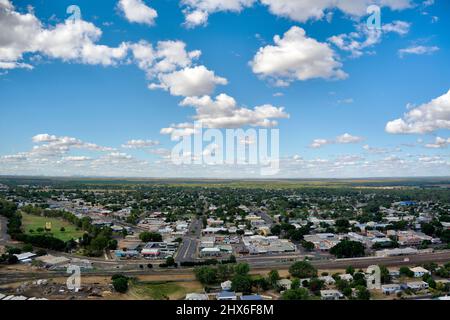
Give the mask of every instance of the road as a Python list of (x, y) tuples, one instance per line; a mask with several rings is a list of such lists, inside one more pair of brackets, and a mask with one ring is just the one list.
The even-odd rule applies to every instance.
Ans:
[(194, 218), (191, 223), (188, 231), (185, 235), (175, 258), (176, 261), (179, 262), (191, 261), (196, 259), (197, 248), (199, 239), (201, 235), (202, 223), (199, 218)]
[(265, 212), (261, 211), (257, 211), (256, 214), (257, 215), (262, 219), (263, 219), (268, 226), (272, 226), (274, 222), (274, 221), (270, 215)]

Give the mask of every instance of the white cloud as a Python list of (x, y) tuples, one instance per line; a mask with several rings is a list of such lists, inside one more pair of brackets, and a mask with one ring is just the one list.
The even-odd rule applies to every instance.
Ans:
[(310, 146), (312, 148), (320, 148), (328, 144), (332, 144), (333, 142), (329, 140), (323, 139), (314, 139)]
[(391, 32), (396, 33), (400, 35), (404, 35), (408, 34), (411, 26), (411, 23), (410, 23), (403, 21), (398, 21), (398, 20), (391, 23), (385, 24), (382, 27), (382, 31), (386, 32), (387, 33)]
[(340, 144), (344, 144), (357, 143), (361, 142), (365, 139), (364, 138), (356, 136), (353, 136), (347, 133), (346, 133), (342, 135), (341, 135), (336, 138), (336, 143)]
[(156, 11), (152, 8), (148, 6), (141, 0), (119, 0), (118, 4), (118, 8), (123, 12), (127, 20), (131, 22), (145, 24), (150, 25), (154, 25), (156, 19), (158, 15)]
[(196, 50), (190, 52), (186, 51), (186, 44), (181, 41), (159, 41), (155, 49), (149, 42), (142, 41), (131, 46), (131, 48), (135, 62), (139, 67), (146, 72), (148, 78), (152, 81), (149, 85), (149, 89), (161, 89), (169, 91), (172, 95), (179, 96), (198, 96), (212, 93), (217, 85), (225, 85), (228, 83), (226, 79), (215, 75), (215, 72), (208, 70), (204, 65), (195, 66), (193, 61), (200, 57), (202, 51)]
[(328, 10), (337, 9), (348, 15), (355, 17), (360, 17), (364, 16), (369, 5), (373, 4), (377, 4), (383, 7), (385, 6), (395, 10), (401, 10), (411, 7), (411, 0), (327, 0), (260, 0), (262, 4), (267, 5), (271, 13), (278, 16), (286, 17), (292, 20), (300, 22), (305, 22), (309, 20), (318, 20), (323, 18)]
[(235, 99), (225, 94), (220, 94), (214, 100), (210, 96), (196, 97), (186, 97), (181, 103), (182, 106), (192, 106), (197, 110), (194, 119), (200, 122), (205, 126), (209, 128), (237, 128), (245, 126), (272, 127), (277, 125), (276, 121), (271, 119), (280, 118), (288, 118), (289, 116), (282, 107), (275, 107), (269, 104), (258, 106), (252, 109), (238, 107), (237, 103)]
[(387, 133), (396, 134), (420, 134), (429, 133), (441, 129), (450, 129), (450, 89), (447, 93), (425, 104), (410, 110), (401, 118), (388, 122), (385, 129)]
[(142, 149), (146, 148), (160, 145), (160, 143), (159, 141), (151, 140), (133, 139), (122, 145), (122, 148), (131, 149)]
[(185, 25), (188, 27), (193, 27), (201, 25), (206, 25), (208, 18), (209, 14), (222, 11), (239, 12), (243, 10), (244, 8), (252, 6), (257, 0), (181, 0), (181, 4), (184, 8), (183, 11), (185, 15)]
[(190, 123), (182, 123), (178, 124), (173, 124), (169, 126), (171, 127), (162, 128), (160, 131), (161, 134), (166, 135), (171, 135), (171, 139), (174, 141), (178, 140), (182, 137), (193, 135), (196, 131), (194, 127), (194, 124)]
[(431, 54), (437, 51), (439, 51), (439, 47), (435, 46), (413, 46), (408, 48), (400, 49), (398, 52), (399, 56), (402, 57), (409, 54), (410, 55), (418, 55)]
[(214, 72), (209, 70), (203, 66), (185, 68), (181, 70), (166, 74), (162, 74), (159, 76), (160, 84), (150, 84), (149, 89), (156, 89), (161, 88), (170, 91), (171, 95), (178, 96), (199, 96), (212, 93), (217, 85), (225, 85), (228, 83), (226, 79), (215, 75)]
[(450, 143), (450, 138), (444, 139), (446, 138), (436, 137), (434, 142), (432, 143), (425, 144), (425, 147), (428, 148), (438, 149), (441, 148), (446, 148)]
[(363, 148), (365, 150), (370, 153), (376, 154), (380, 154), (387, 153), (388, 151), (388, 150), (384, 148), (380, 148), (372, 147), (368, 145), (364, 145)]
[(356, 58), (361, 56), (370, 48), (381, 42), (383, 35), (389, 33), (396, 33), (400, 35), (404, 35), (408, 33), (411, 25), (410, 23), (402, 21), (395, 21), (391, 23), (383, 25), (381, 30), (367, 28), (366, 24), (362, 23), (356, 25), (356, 31), (346, 34), (334, 35), (327, 40), (341, 50), (344, 51), (350, 52), (352, 57)]
[[(69, 62), (76, 62), (85, 64), (111, 66), (132, 61), (141, 69), (146, 72), (147, 78), (151, 81), (150, 88), (161, 88), (168, 91), (172, 94), (185, 96), (211, 94), (217, 85), (227, 84), (227, 79), (217, 76), (203, 65), (197, 66), (194, 62), (201, 54), (200, 50), (187, 51), (185, 42), (179, 41), (159, 41), (155, 46), (145, 41), (140, 41), (136, 43), (122, 42), (116, 47), (111, 47), (97, 43), (102, 34), (101, 30), (91, 23), (81, 20), (62, 22), (53, 27), (45, 27), (33, 13), (22, 14), (16, 11), (9, 1), (3, 0), (0, 4), (0, 69), (26, 68), (31, 69), (32, 65), (22, 61), (25, 53), (32, 53)], [(140, 6), (145, 6), (141, 1), (122, 1), (118, 4), (131, 12), (139, 12), (143, 14), (147, 11)]]
[(297, 80), (305, 80), (317, 78), (332, 79), (344, 79), (348, 75), (341, 69), (342, 65), (337, 59), (333, 50), (325, 43), (321, 43), (314, 39), (307, 37), (304, 29), (294, 26), (281, 37), (277, 35), (274, 38), (275, 45), (271, 45), (260, 48), (258, 52), (251, 63), (252, 68), (254, 73), (264, 78), (273, 79), (276, 85), (287, 85), (291, 82)]
[(69, 156), (67, 157), (62, 158), (63, 161), (76, 162), (80, 162), (92, 160), (91, 159), (90, 157), (82, 156)]
[[(289, 114), (286, 113), (282, 107), (276, 107), (269, 104), (254, 107), (253, 109), (239, 107), (235, 99), (225, 94), (221, 94), (213, 99), (209, 96), (197, 97), (187, 97), (179, 104), (184, 107), (194, 107), (196, 112), (192, 118), (204, 127), (209, 128), (239, 128), (247, 126), (260, 127), (273, 127), (279, 125), (275, 119), (284, 119), (289, 118)], [(169, 127), (161, 129), (161, 134), (171, 135), (172, 140), (177, 140), (181, 137), (191, 135), (197, 132), (197, 130), (193, 123), (181, 123), (179, 124), (173, 124)]]
[(0, 37), (0, 68), (12, 69), (13, 68), (31, 68), (31, 65), (21, 62), (25, 53), (40, 53), (52, 58), (62, 59), (64, 61), (73, 61), (88, 64), (115, 65), (127, 55), (127, 44), (123, 43), (116, 48), (96, 44), (103, 32), (91, 23), (82, 20), (72, 21), (67, 21), (60, 23), (53, 27), (46, 28), (34, 14), (33, 12), (22, 14), (16, 11), (12, 4), (7, 0), (3, 0), (0, 4), (0, 29), (3, 33)]
[(364, 137), (354, 136), (353, 135), (346, 133), (343, 134), (338, 136), (334, 139), (330, 140), (331, 139), (314, 139), (312, 143), (310, 145), (311, 148), (320, 148), (326, 145), (335, 144), (355, 144), (364, 141)]
[(337, 101), (339, 105), (340, 104), (350, 104), (354, 103), (354, 99), (352, 98), (347, 98), (345, 99), (339, 100)]
[(185, 15), (185, 25), (189, 27), (193, 27), (206, 24), (210, 14), (217, 12), (239, 12), (246, 8), (250, 7), (259, 2), (263, 5), (268, 7), (269, 11), (274, 15), (287, 18), (299, 22), (305, 22), (309, 20), (318, 20), (324, 18), (331, 19), (334, 9), (339, 10), (353, 18), (359, 18), (367, 14), (366, 10), (369, 5), (374, 4), (394, 10), (402, 10), (412, 7), (411, 0), (258, 0), (181, 0), (181, 4), (184, 8), (183, 11)]

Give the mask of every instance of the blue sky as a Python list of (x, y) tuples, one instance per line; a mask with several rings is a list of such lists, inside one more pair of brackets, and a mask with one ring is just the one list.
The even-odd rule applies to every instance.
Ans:
[[(166, 157), (176, 142), (171, 134), (178, 124), (193, 123), (193, 115), (203, 120), (207, 127), (225, 129), (231, 121), (233, 128), (259, 128), (264, 126), (258, 119), (276, 121), (280, 134), (280, 171), (275, 177), (324, 177), (447, 176), (450, 171), (450, 81), (449, 2), (442, 0), (342, 1), (342, 7), (332, 0), (326, 6), (317, 8), (313, 1), (301, 0), (291, 8), (286, 13), (272, 0), (224, 0), (222, 6), (215, 6), (212, 0), (190, 0), (20, 1), (0, 0), (0, 33), (9, 35), (0, 38), (0, 174), (130, 176), (169, 177), (259, 177), (254, 168), (242, 167), (174, 165)], [(381, 5), (382, 30), (368, 30), (365, 24), (368, 15), (364, 8), (373, 3)], [(220, 93), (234, 101), (223, 114), (216, 113), (214, 101)], [(68, 23), (67, 7), (74, 4), (81, 8), (81, 20)], [(153, 54), (138, 58), (137, 54), (141, 40)], [(180, 73), (183, 69), (189, 79), (195, 79), (195, 85), (187, 86)], [(172, 41), (164, 50), (158, 50), (158, 43)], [(167, 65), (171, 52), (175, 54), (175, 62)], [(189, 19), (190, 13), (197, 13), (202, 19)], [(207, 107), (201, 105), (204, 97), (209, 97)], [(263, 111), (256, 111), (256, 106), (267, 106)], [(160, 88), (148, 89), (151, 82)], [(180, 106), (187, 98), (192, 103)], [(185, 46), (175, 48), (174, 41)]]

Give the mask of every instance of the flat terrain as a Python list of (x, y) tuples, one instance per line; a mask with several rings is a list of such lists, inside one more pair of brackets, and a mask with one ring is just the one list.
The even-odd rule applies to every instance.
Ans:
[[(52, 224), (52, 229), (50, 232), (53, 236), (64, 241), (72, 239), (76, 239), (82, 236), (83, 232), (79, 230), (73, 225), (68, 222), (61, 219), (44, 217), (27, 214), (22, 212), (22, 227), (25, 233), (31, 235), (38, 235), (37, 228), (45, 228), (46, 223), (49, 222)], [(65, 231), (61, 231), (61, 227), (64, 227)], [(33, 233), (29, 232), (34, 229)]]
[(129, 291), (127, 294), (131, 299), (136, 300), (179, 300), (184, 298), (187, 293), (194, 292), (202, 292), (202, 287), (200, 283), (194, 281), (192, 282), (139, 282), (135, 284), (131, 284)]

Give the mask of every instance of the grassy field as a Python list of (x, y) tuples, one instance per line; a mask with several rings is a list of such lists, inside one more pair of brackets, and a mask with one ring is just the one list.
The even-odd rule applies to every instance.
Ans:
[[(76, 230), (76, 226), (73, 225), (68, 222), (61, 219), (53, 218), (42, 217), (28, 214), (22, 212), (22, 227), (25, 233), (31, 235), (38, 235), (37, 228), (45, 228), (46, 222), (51, 222), (52, 226), (52, 230), (50, 232), (53, 236), (62, 240), (65, 241), (78, 238), (82, 236), (83, 232), (79, 230)], [(60, 231), (61, 227), (64, 227), (65, 231)], [(34, 230), (33, 234), (29, 230)]]
[(187, 293), (196, 292), (201, 292), (202, 286), (197, 282), (138, 282), (130, 285), (129, 294), (132, 299), (145, 300), (179, 300), (184, 299)]

